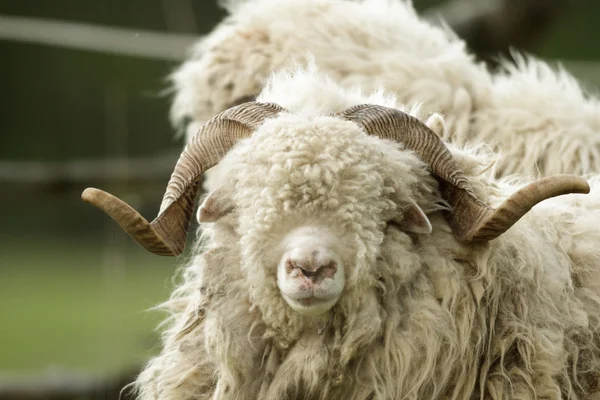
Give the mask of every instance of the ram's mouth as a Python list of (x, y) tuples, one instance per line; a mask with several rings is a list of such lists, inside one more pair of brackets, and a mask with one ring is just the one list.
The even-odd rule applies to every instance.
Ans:
[(340, 296), (339, 295), (332, 297), (324, 298), (320, 298), (312, 296), (301, 298), (294, 298), (282, 293), (282, 295), (287, 304), (295, 311), (302, 315), (309, 316), (316, 316), (324, 313), (330, 310), (337, 302)]
[(310, 298), (300, 299), (296, 300), (298, 303), (304, 306), (308, 306), (307, 307), (320, 302), (324, 300), (313, 297), (308, 297)]

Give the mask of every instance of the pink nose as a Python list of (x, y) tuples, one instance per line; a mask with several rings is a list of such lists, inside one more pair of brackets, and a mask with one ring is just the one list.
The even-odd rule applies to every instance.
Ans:
[(323, 257), (318, 251), (314, 251), (308, 255), (304, 252), (293, 252), (286, 261), (286, 269), (289, 275), (293, 278), (302, 277), (308, 280), (315, 282), (328, 278), (333, 278), (337, 270), (337, 264), (331, 257)]

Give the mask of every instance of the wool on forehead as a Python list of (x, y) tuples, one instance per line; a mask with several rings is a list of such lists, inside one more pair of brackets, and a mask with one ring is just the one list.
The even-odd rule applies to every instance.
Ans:
[[(319, 69), (315, 64), (311, 63), (308, 67), (295, 65), (273, 74), (256, 101), (274, 103), (282, 107), (287, 113), (305, 117), (305, 126), (299, 129), (302, 119), (287, 120), (295, 125), (286, 127), (281, 124), (279, 130), (276, 134), (266, 129), (271, 124), (268, 120), (254, 133), (250, 139), (237, 146), (238, 150), (249, 144), (252, 148), (252, 152), (260, 155), (261, 159), (271, 162), (277, 152), (277, 146), (284, 150), (293, 144), (294, 140), (300, 145), (302, 139), (309, 135), (320, 136), (321, 141), (328, 141), (330, 145), (347, 146), (341, 134), (333, 142), (331, 137), (326, 135), (329, 126), (325, 118), (316, 122), (309, 117), (332, 116), (358, 104), (370, 104), (399, 109), (406, 113), (423, 120), (429, 116), (416, 104), (406, 107), (398, 104), (395, 96), (383, 90), (367, 93), (358, 88), (343, 88)], [(238, 163), (235, 155), (239, 152), (234, 149), (206, 176), (206, 187), (213, 188), (223, 181), (222, 171), (225, 165), (234, 165)], [(356, 142), (359, 128), (354, 124), (346, 122), (347, 134), (345, 138)], [(283, 121), (284, 116), (280, 115), (276, 120)], [(338, 116), (338, 123), (345, 123)], [(318, 147), (316, 138), (312, 141)], [(285, 158), (290, 156), (283, 152)], [(273, 142), (276, 137), (279, 143)], [(309, 127), (310, 122), (315, 126)], [(389, 152), (384, 148), (383, 153)]]
[(272, 102), (276, 103), (288, 110), (292, 110), (302, 115), (326, 115), (340, 112), (354, 105), (364, 103), (399, 108), (396, 97), (392, 94), (388, 93), (383, 90), (378, 90), (371, 92), (364, 92), (358, 87), (344, 88), (337, 83), (317, 67), (314, 62), (310, 62), (307, 68), (299, 65), (294, 65), (271, 75), (261, 94), (257, 97), (257, 101)]
[(425, 165), (412, 152), (404, 150), (402, 144), (369, 136), (356, 124), (334, 116), (310, 117), (293, 113), (282, 113), (276, 118), (266, 121), (246, 142), (233, 152), (225, 163), (232, 166), (224, 180), (235, 181), (235, 201), (241, 210), (242, 225), (245, 215), (253, 228), (274, 226), (290, 219), (291, 213), (315, 217), (321, 212), (339, 223), (354, 223), (359, 217), (377, 221), (385, 212), (397, 208), (388, 196), (395, 192), (395, 199), (407, 202), (413, 198), (414, 187), (428, 181)]

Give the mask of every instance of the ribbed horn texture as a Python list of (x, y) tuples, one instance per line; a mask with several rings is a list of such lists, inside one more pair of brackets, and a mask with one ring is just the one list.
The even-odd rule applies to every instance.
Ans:
[(494, 239), (507, 230), (523, 216), (530, 211), (533, 206), (547, 199), (566, 194), (574, 193), (587, 194), (590, 190), (589, 184), (583, 179), (573, 175), (561, 174), (543, 178), (528, 185), (522, 188), (516, 192), (507, 199), (497, 208), (488, 212), (485, 218), (481, 218), (478, 225), (471, 229), (472, 235), (465, 238), (466, 241), (488, 241)]
[(150, 223), (129, 205), (116, 197), (99, 189), (87, 188), (82, 195), (83, 200), (101, 209), (118, 223), (136, 242), (149, 251), (157, 255), (172, 256), (180, 255), (185, 247), (187, 233), (194, 208), (194, 202), (197, 191), (197, 182), (205, 171), (218, 163), (231, 148), (240, 140), (247, 137), (268, 118), (273, 117), (283, 110), (280, 106), (270, 103), (260, 103), (250, 102), (231, 108), (219, 114), (206, 123), (190, 141), (182, 153), (175, 167), (163, 198), (158, 216)]
[(419, 120), (399, 110), (375, 105), (358, 105), (341, 112), (340, 116), (359, 125), (369, 134), (403, 143), (407, 149), (413, 150), (421, 159), (429, 165), (432, 172), (440, 182), (440, 187), (442, 195), (452, 208), (449, 218), (449, 223), (457, 239), (466, 243), (488, 241), (500, 236), (529, 211), (536, 204), (551, 197), (571, 193), (588, 193), (590, 189), (586, 181), (574, 175), (558, 175), (545, 178), (530, 184), (516, 192), (497, 209), (492, 209), (476, 197), (469, 182), (450, 152), (438, 136)]

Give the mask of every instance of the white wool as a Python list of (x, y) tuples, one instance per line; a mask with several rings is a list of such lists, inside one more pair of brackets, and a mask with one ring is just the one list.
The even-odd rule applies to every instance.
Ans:
[[(298, 64), (288, 70), (284, 69), (270, 76), (262, 92), (257, 97), (257, 101), (262, 102), (268, 101), (273, 102), (288, 110), (292, 110), (296, 113), (306, 115), (324, 115), (337, 113), (362, 102), (389, 107), (399, 107), (395, 96), (381, 90), (371, 93), (363, 94), (361, 88), (356, 87), (344, 89), (327, 76), (319, 73), (319, 69), (314, 62), (312, 59), (307, 68), (303, 68)], [(323, 89), (316, 93), (312, 88), (319, 87)], [(294, 96), (289, 95), (294, 92)]]
[(403, 1), (385, 0), (257, 0), (236, 3), (231, 15), (210, 34), (199, 42), (192, 57), (177, 70), (172, 77), (176, 92), (172, 112), (173, 121), (177, 124), (188, 116), (196, 123), (189, 126), (187, 132), (192, 135), (198, 126), (239, 98), (259, 93), (272, 72), (288, 67), (293, 63), (314, 61), (323, 73), (328, 75), (337, 83), (347, 87), (359, 87), (365, 92), (373, 92), (383, 88), (396, 95), (400, 103), (409, 105), (421, 103), (428, 113), (440, 111), (446, 115), (446, 125), (453, 130), (466, 128), (468, 116), (473, 105), (489, 88), (491, 81), (483, 65), (476, 65), (466, 52), (464, 43), (441, 30), (419, 20), (412, 6)]
[[(286, 104), (289, 110), (265, 121), (252, 135), (235, 146), (223, 160), (223, 185), (230, 187), (234, 212), (216, 223), (203, 225), (192, 264), (184, 269), (181, 283), (164, 307), (173, 314), (164, 327), (162, 352), (150, 361), (135, 383), (141, 399), (277, 400), (282, 399), (348, 400), (383, 399), (596, 399), (600, 394), (600, 211), (600, 176), (590, 177), (592, 194), (563, 196), (541, 203), (504, 234), (490, 243), (465, 245), (456, 242), (444, 214), (445, 207), (436, 182), (423, 162), (401, 145), (366, 135), (356, 124), (333, 116), (349, 97), (358, 105), (370, 100), (336, 87), (314, 70), (275, 75), (261, 98)], [(343, 244), (342, 260), (346, 268), (346, 285), (336, 305), (320, 318), (306, 317), (294, 312), (281, 296), (277, 284), (278, 245), (288, 232), (305, 225), (323, 226)], [(489, 166), (494, 157), (487, 148), (449, 147), (481, 200), (496, 206), (530, 178), (493, 179)], [(387, 221), (399, 219), (409, 204), (419, 204), (432, 224), (432, 234), (410, 234)], [(333, 103), (312, 102), (321, 95)], [(296, 89), (285, 97), (285, 87)]]
[(487, 106), (475, 111), (473, 129), (477, 134), (477, 139), (492, 144), (496, 143), (504, 156), (497, 167), (502, 170), (534, 175), (546, 175), (564, 173), (584, 174), (590, 172), (600, 172), (600, 101), (592, 96), (586, 95), (577, 81), (563, 69), (554, 70), (545, 62), (531, 58), (515, 55), (516, 65), (506, 62), (503, 71), (494, 76), (492, 95)]
[[(329, 77), (321, 73), (319, 68), (310, 60), (307, 68), (302, 68), (299, 64), (294, 64), (271, 75), (263, 90), (256, 100), (262, 102), (273, 102), (288, 110), (294, 110), (295, 113), (310, 116), (318, 116), (336, 114), (356, 104), (372, 104), (399, 109), (419, 118), (423, 118), (427, 116), (422, 106), (416, 105), (409, 109), (398, 103), (395, 96), (380, 90), (365, 94), (360, 88), (344, 88), (337, 84)], [(205, 178), (204, 186), (208, 188), (215, 188), (223, 181), (222, 170), (227, 167), (225, 161), (212, 168)], [(433, 118), (440, 115), (432, 114)], [(316, 87), (321, 88), (315, 92)], [(294, 92), (294, 96), (289, 95)]]
[[(441, 136), (459, 145), (485, 143), (504, 156), (495, 169), (500, 177), (516, 173), (547, 175), (555, 173), (577, 173), (600, 172), (600, 114), (597, 100), (584, 94), (576, 80), (564, 71), (553, 71), (545, 62), (519, 56), (516, 68), (506, 63), (505, 71), (491, 74), (467, 52), (464, 42), (452, 33), (420, 19), (408, 0), (234, 0), (225, 2), (231, 15), (210, 34), (199, 41), (192, 56), (172, 76), (175, 93), (171, 117), (178, 127), (188, 120), (187, 133), (192, 136), (202, 123), (242, 98), (259, 94), (272, 72), (287, 68), (293, 63), (310, 64), (312, 59), (322, 72), (346, 88), (357, 87), (368, 93), (382, 89), (397, 96), (398, 103), (410, 107), (420, 103), (424, 113), (441, 113), (445, 120), (445, 130)], [(316, 107), (322, 100), (317, 97), (313, 103)]]

